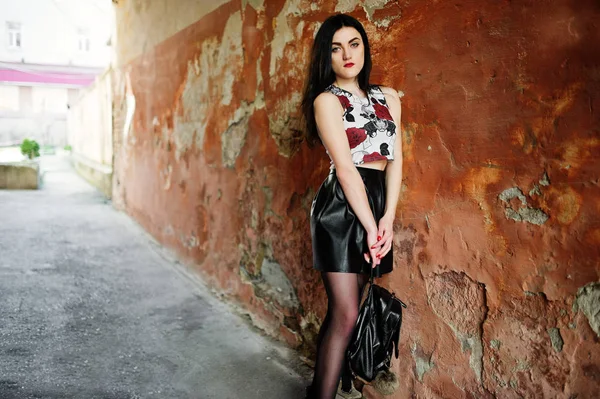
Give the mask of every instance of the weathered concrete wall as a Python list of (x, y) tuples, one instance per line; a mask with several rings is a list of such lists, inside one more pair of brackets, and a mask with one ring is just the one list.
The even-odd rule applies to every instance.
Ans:
[(0, 112), (0, 143), (4, 145), (13, 144), (21, 144), (23, 140), (27, 138), (36, 140), (42, 145), (50, 145), (60, 147), (64, 146), (67, 141), (67, 124), (65, 115), (50, 114), (42, 115), (36, 113), (18, 112)]
[[(311, 269), (308, 217), (311, 199), (327, 172), (328, 162), (323, 149), (309, 150), (298, 138), (298, 104), (311, 42), (319, 21), (335, 11), (349, 12), (364, 22), (371, 39), (375, 65), (373, 80), (403, 91), (404, 188), (396, 222), (396, 272), (380, 280), (409, 304), (402, 333), (402, 358), (394, 363), (403, 385), (395, 397), (589, 397), (600, 390), (599, 301), (600, 196), (598, 178), (600, 85), (599, 6), (594, 0), (474, 2), (421, 2), (357, 1), (322, 2), (245, 0), (193, 6), (200, 19), (176, 32), (158, 17), (162, 10), (149, 1), (119, 0), (117, 7), (119, 68), (115, 73), (115, 150), (114, 203), (129, 212), (161, 242), (177, 251), (213, 285), (245, 306), (257, 324), (308, 354), (327, 302), (317, 273)], [(143, 41), (147, 31), (151, 21), (153, 39)]]
[(81, 92), (80, 96), (74, 101), (67, 115), (68, 129), (68, 142), (71, 146), (73, 152), (94, 162), (105, 165), (112, 165), (113, 152), (112, 135), (112, 92), (111, 71), (107, 70), (104, 74), (100, 75), (92, 85)]
[(67, 138), (66, 118), (67, 106), (77, 89), (62, 87), (50, 87), (42, 85), (35, 86), (15, 85), (10, 82), (0, 82), (0, 145), (11, 145), (20, 144), (25, 138), (34, 139), (42, 145), (51, 145), (61, 147), (66, 144)]
[(76, 172), (82, 177), (99, 190), (108, 198), (112, 198), (112, 167), (108, 165), (105, 165), (90, 161), (89, 159), (72, 152), (70, 160)]
[(0, 189), (18, 190), (27, 189), (38, 189), (39, 185), (39, 163), (35, 161), (22, 161), (24, 162), (4, 163), (0, 163)]
[(75, 101), (68, 114), (68, 141), (72, 148), (72, 162), (75, 169), (79, 174), (95, 186), (108, 197), (112, 197), (112, 173), (113, 151), (112, 132), (113, 126), (112, 103), (112, 72), (110, 69), (97, 78), (94, 84), (81, 93), (80, 97)]

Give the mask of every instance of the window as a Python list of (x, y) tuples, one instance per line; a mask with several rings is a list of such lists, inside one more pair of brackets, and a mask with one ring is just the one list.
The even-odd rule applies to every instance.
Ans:
[(8, 47), (14, 49), (21, 49), (21, 38), (22, 34), (21, 29), (21, 24), (14, 22), (7, 22), (8, 43)]
[(90, 50), (90, 39), (87, 31), (80, 29), (78, 33), (78, 50), (81, 52), (89, 52)]

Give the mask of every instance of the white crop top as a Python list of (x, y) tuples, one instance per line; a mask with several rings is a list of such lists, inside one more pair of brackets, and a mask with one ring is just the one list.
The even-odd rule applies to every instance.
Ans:
[(343, 121), (350, 148), (352, 159), (355, 165), (381, 160), (393, 161), (394, 157), (394, 144), (396, 137), (396, 126), (390, 113), (384, 94), (379, 86), (373, 85), (369, 88), (366, 99), (357, 98), (351, 93), (332, 84), (324, 92), (330, 92), (337, 96), (344, 110)]

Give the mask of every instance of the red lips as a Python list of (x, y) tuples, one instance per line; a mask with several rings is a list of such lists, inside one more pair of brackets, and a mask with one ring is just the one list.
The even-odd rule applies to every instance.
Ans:
[(345, 66), (343, 67), (349, 68), (355, 65), (353, 64), (355, 63), (348, 63), (343, 65)]

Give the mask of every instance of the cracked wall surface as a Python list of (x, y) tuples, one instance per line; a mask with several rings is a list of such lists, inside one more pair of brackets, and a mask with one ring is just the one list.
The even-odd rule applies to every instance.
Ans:
[(390, 1), (337, 0), (332, 2), (296, 0), (180, 1), (120, 0), (116, 3), (118, 64), (113, 73), (114, 205), (124, 210), (228, 298), (244, 306), (255, 325), (312, 358), (317, 331), (325, 313), (326, 296), (318, 273), (312, 270), (309, 217), (312, 198), (328, 171), (329, 162), (322, 148), (309, 149), (301, 139), (299, 104), (312, 39), (321, 22), (333, 12), (347, 12), (362, 21), (371, 41), (374, 66), (371, 80), (401, 91), (404, 177), (395, 226), (395, 272), (379, 280), (408, 304), (401, 335), (401, 358), (393, 363), (402, 387), (392, 398), (534, 397), (583, 398), (600, 391), (600, 248), (600, 121), (597, 111), (600, 107), (600, 8), (595, 1), (488, 2)]

